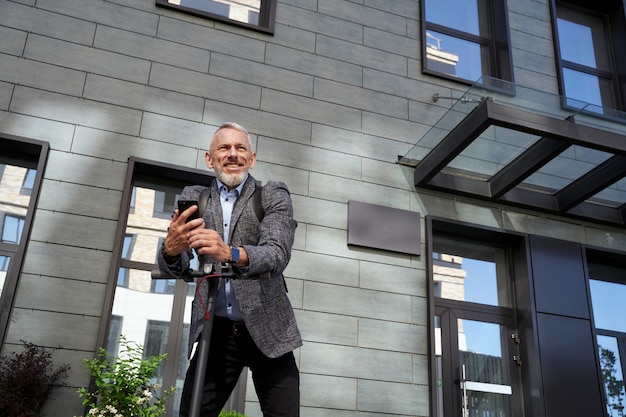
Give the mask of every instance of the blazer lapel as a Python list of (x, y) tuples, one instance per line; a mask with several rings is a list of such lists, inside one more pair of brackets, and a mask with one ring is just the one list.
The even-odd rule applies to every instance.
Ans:
[(230, 240), (232, 244), (233, 238), (234, 227), (239, 220), (249, 200), (252, 196), (254, 192), (256, 185), (256, 180), (250, 175), (249, 175), (236, 202), (231, 215), (230, 224)]
[(219, 191), (217, 186), (217, 182), (215, 182), (210, 186), (211, 197), (209, 200), (207, 207), (208, 216), (204, 216), (205, 224), (205, 228), (216, 230), (223, 238), (223, 232), (224, 232), (222, 219), (223, 215), (220, 199)]

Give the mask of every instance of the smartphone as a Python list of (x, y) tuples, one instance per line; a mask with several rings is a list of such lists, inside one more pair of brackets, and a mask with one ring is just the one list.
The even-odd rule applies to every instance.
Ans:
[[(179, 214), (180, 214), (190, 207), (194, 205), (198, 206), (198, 201), (194, 200), (178, 200), (178, 206)], [(186, 221), (187, 222), (191, 221), (191, 220), (199, 218), (199, 213), (197, 209)]]

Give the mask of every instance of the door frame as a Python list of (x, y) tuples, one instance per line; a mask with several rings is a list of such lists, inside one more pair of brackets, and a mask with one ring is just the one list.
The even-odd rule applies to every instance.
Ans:
[[(533, 324), (536, 320), (533, 296), (533, 283), (530, 274), (530, 258), (527, 235), (468, 223), (455, 221), (435, 216), (426, 216), (425, 223), (426, 251), (424, 252), (427, 277), (429, 332), (429, 373), (431, 382), (429, 386), (430, 394), (430, 414), (434, 416), (437, 408), (437, 396), (435, 378), (437, 364), (435, 358), (435, 337), (434, 319), (437, 306), (452, 306), (454, 301), (435, 298), (433, 270), (433, 235), (439, 233), (454, 235), (476, 241), (506, 248), (508, 275), (513, 278), (512, 289), (514, 296), (512, 309), (489, 306), (466, 302), (479, 318), (481, 314), (500, 315), (504, 314), (514, 319), (518, 335), (524, 335), (519, 345), (520, 356), (524, 360), (520, 372), (521, 387), (518, 388), (520, 409), (524, 411), (514, 416), (545, 417), (545, 413), (537, 401), (542, 397), (535, 394), (543, 391), (539, 364), (533, 358), (538, 349), (538, 339)], [(444, 406), (444, 415), (448, 416), (456, 403), (461, 404), (453, 398), (451, 406)], [(527, 363), (525, 359), (527, 354), (531, 360)]]

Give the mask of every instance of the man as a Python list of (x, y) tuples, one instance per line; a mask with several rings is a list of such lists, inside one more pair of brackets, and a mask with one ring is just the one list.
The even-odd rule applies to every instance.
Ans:
[[(208, 257), (215, 273), (227, 267), (234, 273), (235, 279), (220, 278), (215, 304), (214, 321), (200, 415), (204, 417), (217, 417), (233, 389), (244, 366), (250, 369), (264, 417), (299, 417), (299, 374), (293, 353), (302, 343), (292, 307), (287, 296), (282, 273), (289, 262), (297, 223), (294, 219), (291, 199), (286, 184), (270, 180), (262, 187), (261, 198), (264, 214), (261, 219), (255, 211), (254, 191), (259, 185), (248, 172), (256, 162), (249, 135), (245, 128), (235, 123), (225, 123), (215, 132), (205, 159), (207, 167), (214, 170), (217, 178), (210, 187), (210, 196), (204, 213), (200, 213), (200, 218), (187, 221), (199, 207), (195, 205), (180, 213), (175, 209), (158, 261), (161, 270), (176, 275), (187, 270), (193, 249), (202, 258)], [(194, 297), (190, 332), (190, 349), (200, 336), (205, 317), (207, 284), (199, 284), (202, 295)], [(197, 358), (194, 354), (186, 376), (181, 400), (180, 417), (188, 417)], [(181, 200), (197, 200), (205, 186), (186, 186), (181, 193)], [(260, 275), (269, 273), (269, 279), (258, 279)]]

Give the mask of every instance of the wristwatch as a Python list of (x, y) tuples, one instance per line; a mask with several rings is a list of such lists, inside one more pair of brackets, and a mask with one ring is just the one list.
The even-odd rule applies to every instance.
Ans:
[(238, 248), (233, 246), (230, 247), (231, 252), (229, 261), (227, 262), (231, 264), (235, 264), (239, 263), (240, 259), (240, 252)]
[(180, 255), (174, 256), (168, 255), (165, 249), (165, 247), (166, 246), (162, 245), (161, 249), (165, 262), (169, 265), (176, 263), (180, 257)]

